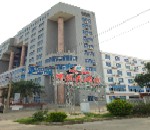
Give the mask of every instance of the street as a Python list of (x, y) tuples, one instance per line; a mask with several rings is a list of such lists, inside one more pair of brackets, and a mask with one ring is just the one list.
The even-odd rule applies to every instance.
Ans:
[[(150, 118), (140, 118), (126, 119), (116, 120), (118, 119), (110, 120), (101, 121), (91, 122), (87, 122), (83, 124), (68, 125), (60, 126), (55, 126), (37, 125), (30, 125), (18, 124), (17, 122), (13, 122), (17, 117), (18, 119), (20, 115), (17, 114), (19, 113), (6, 113), (8, 114), (3, 114), (6, 115), (0, 114), (0, 130), (60, 130), (58, 129), (63, 130), (149, 130), (150, 128), (149, 126), (150, 122)], [(28, 111), (26, 115), (23, 111), (22, 113), (20, 113), (18, 114), (20, 114), (25, 117), (30, 117), (28, 116), (32, 113)]]

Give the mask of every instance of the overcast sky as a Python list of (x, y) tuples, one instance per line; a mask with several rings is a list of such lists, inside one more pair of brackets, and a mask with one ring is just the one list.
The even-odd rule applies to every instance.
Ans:
[[(137, 57), (146, 60), (150, 60), (150, 50), (150, 13), (150, 0), (63, 0), (60, 2), (63, 2), (77, 6), (83, 9), (89, 10), (95, 12), (96, 16), (98, 34), (100, 46), (100, 50), (104, 52), (108, 52)], [(1, 43), (17, 34), (18, 30), (19, 31), (33, 20), (49, 9), (54, 5), (61, 1), (57, 0), (2, 0), (0, 3), (0, 43)]]

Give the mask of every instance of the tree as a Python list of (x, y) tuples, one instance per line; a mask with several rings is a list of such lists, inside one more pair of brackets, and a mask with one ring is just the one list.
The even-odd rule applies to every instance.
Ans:
[(34, 94), (38, 93), (39, 94), (43, 92), (41, 89), (42, 89), (42, 86), (41, 85), (36, 83), (32, 81), (20, 81), (18, 82), (12, 83), (12, 93), (11, 91), (12, 94), (10, 95), (14, 95), (14, 93), (20, 93), (20, 97), (23, 99), (25, 96), (26, 100), (28, 96), (32, 96)]
[(136, 82), (142, 87), (146, 86), (146, 87), (150, 88), (150, 62), (149, 62), (145, 64), (145, 67), (147, 71), (147, 74), (141, 74), (135, 77), (134, 81)]
[(145, 68), (147, 69), (147, 73), (150, 74), (150, 62), (149, 62), (145, 64)]

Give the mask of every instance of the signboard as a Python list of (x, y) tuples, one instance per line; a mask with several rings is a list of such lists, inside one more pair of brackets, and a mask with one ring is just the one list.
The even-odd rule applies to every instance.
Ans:
[(19, 103), (20, 95), (20, 93), (15, 93), (14, 98), (14, 103)]
[(52, 68), (48, 67), (43, 67), (33, 66), (29, 66), (28, 69), (28, 74), (37, 75), (52, 75)]

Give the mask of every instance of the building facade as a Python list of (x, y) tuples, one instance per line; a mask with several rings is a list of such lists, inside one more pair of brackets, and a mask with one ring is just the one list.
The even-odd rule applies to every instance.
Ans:
[[(96, 20), (94, 12), (81, 9), (78, 7), (62, 3), (58, 3), (49, 10), (45, 12), (35, 19), (29, 24), (21, 29), (14, 37), (9, 39), (0, 45), (0, 88), (1, 86), (0, 96), (2, 95), (2, 91), (6, 88), (9, 81), (32, 80), (45, 86), (44, 90), (46, 94), (40, 99), (49, 102), (54, 102), (54, 93), (52, 81), (51, 77), (46, 75), (32, 75), (28, 73), (28, 66), (33, 65), (44, 67), (55, 66), (57, 70), (57, 73), (63, 72), (76, 65), (84, 66), (85, 70), (89, 71), (94, 74), (99, 74), (101, 70), (99, 66), (100, 62), (99, 55), (99, 47), (98, 38), (92, 36), (97, 34)], [(64, 103), (65, 94), (63, 85), (59, 85), (58, 95), (59, 102)]]
[(109, 53), (103, 52), (101, 52), (102, 61), (104, 80), (107, 87), (106, 90), (106, 98), (107, 102), (110, 102), (115, 98), (127, 99), (137, 97), (139, 96), (139, 92), (149, 92), (149, 88), (142, 88), (135, 83), (134, 80), (135, 76), (139, 75), (140, 74), (145, 74), (146, 72), (144, 65), (147, 61), (133, 57), (121, 55)]

